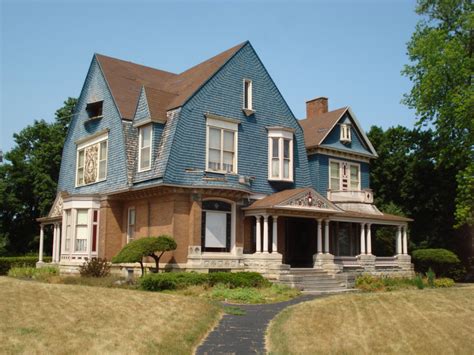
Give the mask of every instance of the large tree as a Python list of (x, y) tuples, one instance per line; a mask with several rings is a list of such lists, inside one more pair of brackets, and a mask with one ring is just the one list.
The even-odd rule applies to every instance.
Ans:
[(408, 55), (411, 63), (401, 72), (410, 79), (414, 84), (410, 92), (405, 96), (404, 101), (408, 106), (415, 109), (419, 118), (418, 125), (432, 127), (435, 140), (439, 149), (434, 159), (435, 165), (456, 169), (457, 187), (455, 195), (456, 206), (455, 210), (456, 226), (460, 226), (465, 223), (473, 224), (474, 188), (474, 94), (472, 85), (474, 37), (474, 15), (471, 0), (418, 0), (416, 11), (422, 17), (408, 45)]
[(0, 166), (0, 252), (2, 252), (2, 244), (4, 251), (10, 254), (20, 254), (34, 250), (37, 242), (38, 228), (36, 218), (47, 214), (55, 197), (60, 166), (62, 150), (68, 126), (77, 100), (73, 98), (68, 98), (62, 107), (55, 112), (55, 120), (51, 123), (41, 120), (35, 122), (18, 133), (14, 134), (15, 146), (5, 154), (5, 163)]

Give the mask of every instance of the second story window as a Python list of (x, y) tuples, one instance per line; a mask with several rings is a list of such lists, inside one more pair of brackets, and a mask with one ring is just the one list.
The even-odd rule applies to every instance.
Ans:
[(77, 148), (76, 173), (76, 186), (82, 186), (106, 180), (107, 174), (108, 139), (108, 135), (106, 134), (79, 144)]
[(349, 124), (341, 124), (340, 127), (340, 141), (343, 143), (350, 143), (351, 141), (351, 125)]
[(139, 172), (149, 170), (151, 167), (151, 155), (152, 133), (152, 125), (147, 125), (139, 128), (139, 163), (138, 170)]
[(280, 127), (268, 127), (269, 161), (269, 168), (268, 166), (269, 174), (268, 179), (270, 180), (293, 181), (293, 130)]
[(334, 191), (361, 191), (360, 178), (360, 165), (356, 163), (334, 160), (330, 159), (329, 165), (329, 188)]
[(207, 142), (206, 165), (206, 170), (211, 171), (225, 173), (237, 173), (237, 165), (238, 129), (238, 123), (231, 119), (217, 118), (219, 116), (207, 115)]

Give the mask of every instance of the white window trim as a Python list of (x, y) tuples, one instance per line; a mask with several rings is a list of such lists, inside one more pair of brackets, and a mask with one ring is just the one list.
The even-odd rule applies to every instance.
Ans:
[[(138, 172), (142, 172), (151, 170), (152, 161), (152, 157), (153, 137), (153, 125), (151, 124), (146, 124), (148, 125), (143, 125), (139, 127), (139, 142), (138, 153), (139, 151), (138, 158)], [(150, 151), (150, 156), (149, 163), (148, 167), (142, 169), (141, 166), (141, 152), (143, 147), (142, 146), (142, 133), (144, 128), (147, 128), (145, 127), (150, 127), (150, 147), (149, 145)]]
[[(108, 130), (107, 132), (98, 136), (95, 136), (89, 140), (80, 140), (80, 143), (76, 142), (77, 147), (76, 148), (76, 161), (75, 168), (76, 166), (75, 177), (75, 188), (90, 185), (107, 180), (108, 170), (108, 155), (109, 151), (108, 136)], [(79, 152), (90, 146), (95, 144), (99, 144), (99, 148), (97, 166), (97, 181), (86, 184), (84, 183), (82, 184), (78, 184)], [(101, 179), (99, 178), (100, 158), (101, 149), (100, 145), (103, 141), (107, 141), (107, 152), (105, 162), (106, 170), (105, 177)], [(84, 163), (85, 161), (85, 155), (84, 157)]]
[[(330, 189), (331, 183), (331, 163), (337, 163), (339, 166), (339, 189), (337, 190), (331, 190), (334, 191), (342, 191), (342, 163), (347, 163), (348, 167), (349, 167), (348, 180), (348, 190), (346, 191), (361, 191), (361, 164), (343, 160), (331, 159), (329, 159), (328, 166), (328, 190)], [(356, 190), (352, 190), (351, 187), (351, 180), (350, 167), (353, 166), (357, 166), (358, 168), (358, 189)]]
[[(246, 79), (243, 79), (243, 102), (242, 102), (244, 111), (245, 110), (248, 110), (253, 111), (253, 85), (252, 80), (248, 79), (244, 78)], [(245, 98), (247, 95), (248, 107), (245, 106)], [(246, 92), (246, 83), (248, 83), (248, 92)]]
[(222, 198), (212, 197), (207, 198), (203, 199), (203, 201), (210, 200), (216, 200), (225, 202), (230, 204), (231, 206), (231, 239), (230, 252), (202, 252), (202, 256), (209, 255), (217, 255), (215, 254), (221, 255), (225, 254), (230, 255), (237, 255), (236, 236), (236, 205), (235, 201), (230, 200)]
[[(238, 174), (238, 125), (237, 121), (230, 119), (220, 119), (215, 116), (211, 117), (207, 117), (206, 124), (206, 166), (205, 171), (210, 173), (233, 174)], [(225, 170), (214, 170), (209, 168), (209, 142), (210, 128), (218, 129), (226, 131), (230, 131), (234, 133), (234, 154), (233, 171), (229, 172)], [(221, 131), (221, 165), (222, 167), (223, 145), (223, 135)]]
[[(130, 213), (133, 209), (135, 211), (134, 222), (133, 226), (134, 230), (134, 234), (135, 236), (136, 230), (136, 209), (133, 205), (132, 207), (129, 207), (127, 213), (127, 227), (126, 238), (126, 242), (127, 244), (131, 241), (130, 236)], [(136, 238), (134, 236), (133, 240)]]
[[(280, 127), (274, 128), (268, 128), (268, 181), (280, 181), (293, 182), (293, 166), (294, 162), (293, 145), (294, 145), (293, 130)], [(272, 177), (272, 153), (273, 155), (272, 146), (272, 138), (279, 138), (279, 177)], [(283, 178), (284, 172), (284, 140), (289, 140), (289, 155), (290, 159), (289, 166), (289, 178)]]

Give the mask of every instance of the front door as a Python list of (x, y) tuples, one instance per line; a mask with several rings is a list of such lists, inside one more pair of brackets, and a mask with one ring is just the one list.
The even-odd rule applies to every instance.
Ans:
[(285, 258), (284, 263), (288, 264), (292, 267), (313, 267), (313, 256), (316, 252), (316, 232), (317, 230), (316, 221), (312, 219), (298, 218), (285, 218)]

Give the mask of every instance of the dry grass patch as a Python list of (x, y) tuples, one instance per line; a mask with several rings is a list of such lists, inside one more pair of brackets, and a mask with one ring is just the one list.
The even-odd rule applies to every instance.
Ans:
[(22, 281), (0, 276), (0, 353), (43, 353), (54, 354), (102, 353), (136, 354), (157, 353), (190, 354), (202, 338), (216, 322), (220, 314), (220, 308), (200, 300), (193, 300), (180, 296), (137, 291), (73, 285), (48, 284), (31, 281)]
[(287, 309), (280, 314), (271, 322), (267, 337), (267, 344), (271, 353), (278, 354), (392, 354), (474, 354), (474, 345), (472, 335), (474, 331), (474, 285), (447, 289), (426, 289), (422, 291), (409, 290), (386, 293), (354, 294), (339, 295), (303, 303)]

